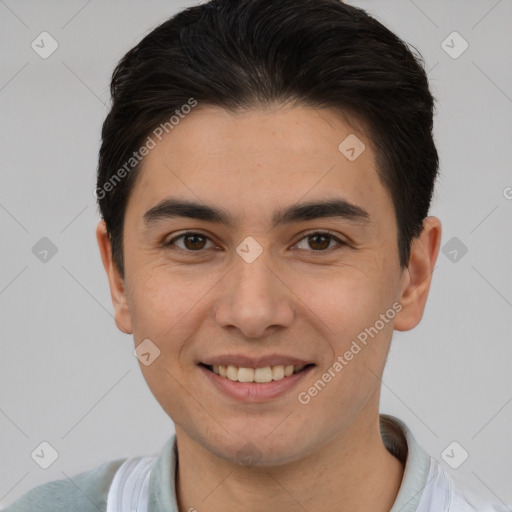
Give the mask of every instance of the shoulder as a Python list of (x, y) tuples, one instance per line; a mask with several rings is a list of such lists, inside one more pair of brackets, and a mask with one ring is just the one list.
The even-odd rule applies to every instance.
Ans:
[(468, 487), (463, 487), (455, 483), (451, 490), (450, 512), (511, 512), (512, 509), (504, 505), (492, 502), (482, 496), (470, 491)]
[(49, 482), (33, 488), (12, 504), (2, 512), (69, 512), (73, 511), (86, 512), (99, 512), (106, 510), (107, 497), (110, 486), (117, 470), (126, 459), (119, 459), (106, 462), (90, 470), (71, 477)]
[(490, 501), (482, 495), (476, 493), (467, 486), (463, 485), (459, 480), (455, 480), (452, 475), (442, 468), (436, 460), (433, 464), (435, 466), (437, 474), (441, 476), (434, 484), (434, 491), (441, 497), (446, 510), (449, 512), (511, 512), (511, 509), (499, 504)]

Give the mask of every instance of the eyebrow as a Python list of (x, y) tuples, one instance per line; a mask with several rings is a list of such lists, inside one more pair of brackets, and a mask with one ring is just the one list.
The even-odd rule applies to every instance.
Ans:
[[(273, 227), (277, 226), (322, 218), (337, 218), (361, 224), (370, 224), (370, 215), (362, 208), (343, 199), (335, 198), (326, 200), (295, 204), (276, 211), (272, 217)], [(184, 218), (196, 219), (232, 227), (235, 223), (231, 215), (225, 210), (219, 207), (198, 203), (191, 201), (172, 198), (166, 198), (150, 209), (143, 215), (144, 223), (147, 227), (161, 220), (179, 217)]]

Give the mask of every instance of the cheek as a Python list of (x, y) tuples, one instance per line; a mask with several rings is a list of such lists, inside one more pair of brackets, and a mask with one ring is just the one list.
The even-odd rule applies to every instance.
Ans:
[(191, 377), (190, 372), (194, 371), (187, 354), (188, 344), (208, 311), (204, 308), (207, 293), (217, 281), (205, 274), (199, 279), (176, 268), (169, 268), (168, 263), (141, 270), (132, 284), (131, 312), (133, 320), (133, 334), (138, 343), (146, 339), (152, 340), (160, 351), (158, 356), (150, 366), (140, 365), (143, 376), (153, 394), (162, 407), (173, 420), (182, 423), (190, 414), (191, 403), (187, 403), (187, 394), (183, 392), (184, 387), (194, 394), (194, 390), (190, 388)]
[(182, 330), (194, 320), (200, 310), (201, 303), (216, 281), (211, 274), (203, 274), (200, 280), (190, 270), (186, 272), (177, 268), (171, 268), (166, 263), (159, 265), (153, 265), (149, 268), (141, 270), (135, 277), (132, 287), (130, 306), (133, 320), (135, 339), (141, 336), (163, 341), (176, 338), (175, 332)]
[(324, 417), (324, 429), (337, 432), (342, 424), (349, 425), (363, 408), (371, 401), (378, 401), (378, 394), (380, 387), (380, 380), (387, 356), (393, 328), (393, 319), (396, 313), (392, 306), (391, 295), (382, 282), (365, 274), (352, 269), (342, 278), (326, 280), (325, 285), (309, 292), (307, 306), (318, 315), (316, 323), (326, 342), (318, 345), (325, 351), (321, 366), (313, 378), (303, 386), (300, 403), (309, 402), (301, 410), (306, 417)]
[[(395, 312), (392, 308), (393, 297), (389, 290), (384, 274), (366, 272), (354, 267), (345, 267), (332, 276), (300, 292), (300, 296), (307, 297), (305, 311), (312, 311), (316, 315), (308, 314), (325, 340), (317, 345), (324, 353), (319, 355), (322, 364), (316, 377), (329, 382), (324, 389), (322, 383), (317, 380), (310, 382), (304, 391), (310, 396), (308, 389), (322, 397), (314, 400), (315, 405), (305, 411), (329, 414), (340, 407), (344, 410), (354, 412), (354, 408), (363, 407), (378, 389), (379, 380), (376, 376), (381, 375), (385, 364), (392, 334)], [(336, 425), (338, 420), (335, 414), (331, 419)], [(385, 315), (384, 321), (380, 315)]]
[(382, 273), (372, 272), (351, 266), (346, 266), (341, 269), (327, 273), (321, 278), (301, 281), (303, 283), (296, 282), (295, 287), (298, 296), (302, 298), (304, 305), (303, 312), (313, 318), (317, 318), (316, 323), (329, 339), (339, 340), (341, 347), (350, 339), (355, 336), (366, 327), (374, 324), (379, 318), (380, 314), (385, 312), (391, 305), (393, 296)]

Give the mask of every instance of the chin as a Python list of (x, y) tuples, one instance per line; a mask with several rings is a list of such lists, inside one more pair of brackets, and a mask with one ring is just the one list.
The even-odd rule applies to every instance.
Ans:
[[(279, 436), (271, 434), (261, 435), (250, 435), (247, 430), (242, 430), (240, 434), (223, 439), (221, 443), (213, 443), (207, 440), (206, 443), (206, 448), (217, 456), (232, 463), (243, 466), (254, 467), (267, 467), (280, 466), (297, 460), (304, 456), (308, 451), (305, 438), (303, 434), (294, 435), (287, 430)], [(271, 432), (270, 428), (267, 432)]]

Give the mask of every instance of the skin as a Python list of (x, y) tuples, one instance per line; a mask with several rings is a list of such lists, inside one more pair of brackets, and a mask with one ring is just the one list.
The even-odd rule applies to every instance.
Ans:
[[(403, 465), (384, 448), (379, 429), (379, 400), (382, 375), (394, 329), (404, 331), (415, 327), (422, 318), (441, 239), (441, 223), (435, 216), (426, 218), (422, 234), (413, 241), (408, 269), (399, 268), (396, 217), (390, 195), (377, 175), (374, 151), (362, 125), (334, 111), (295, 106), (252, 110), (235, 114), (216, 107), (198, 106), (148, 153), (127, 205), (124, 228), (125, 280), (112, 262), (111, 248), (104, 222), (97, 224), (97, 239), (108, 279), (118, 328), (134, 337), (136, 346), (149, 337), (162, 353), (150, 366), (140, 366), (151, 391), (175, 424), (179, 455), (176, 489), (180, 510), (221, 511), (307, 510), (390, 511), (403, 477)], [(317, 364), (299, 387), (272, 400), (248, 404), (223, 395), (204, 376), (196, 364), (210, 356), (233, 353), (257, 356), (272, 353), (292, 355)], [(272, 212), (299, 202), (342, 198), (369, 212), (367, 224), (339, 218), (321, 218), (272, 227)], [(148, 228), (143, 221), (144, 213), (168, 196), (220, 206), (233, 217), (233, 226), (180, 217), (163, 219)], [(358, 334), (377, 320), (396, 302), (403, 308), (307, 406), (298, 402), (297, 394), (308, 389), (347, 350)], [(337, 147), (350, 134), (355, 134), (367, 147), (355, 161), (349, 161)], [(238, 245), (250, 235), (264, 250), (254, 262), (248, 263), (235, 252)], [(236, 453), (251, 442), (259, 459), (250, 467), (241, 463)], [(183, 237), (167, 248), (162, 244), (190, 230), (208, 238), (186, 245)], [(328, 230), (348, 245), (341, 245), (329, 237), (323, 246), (306, 234)]]

